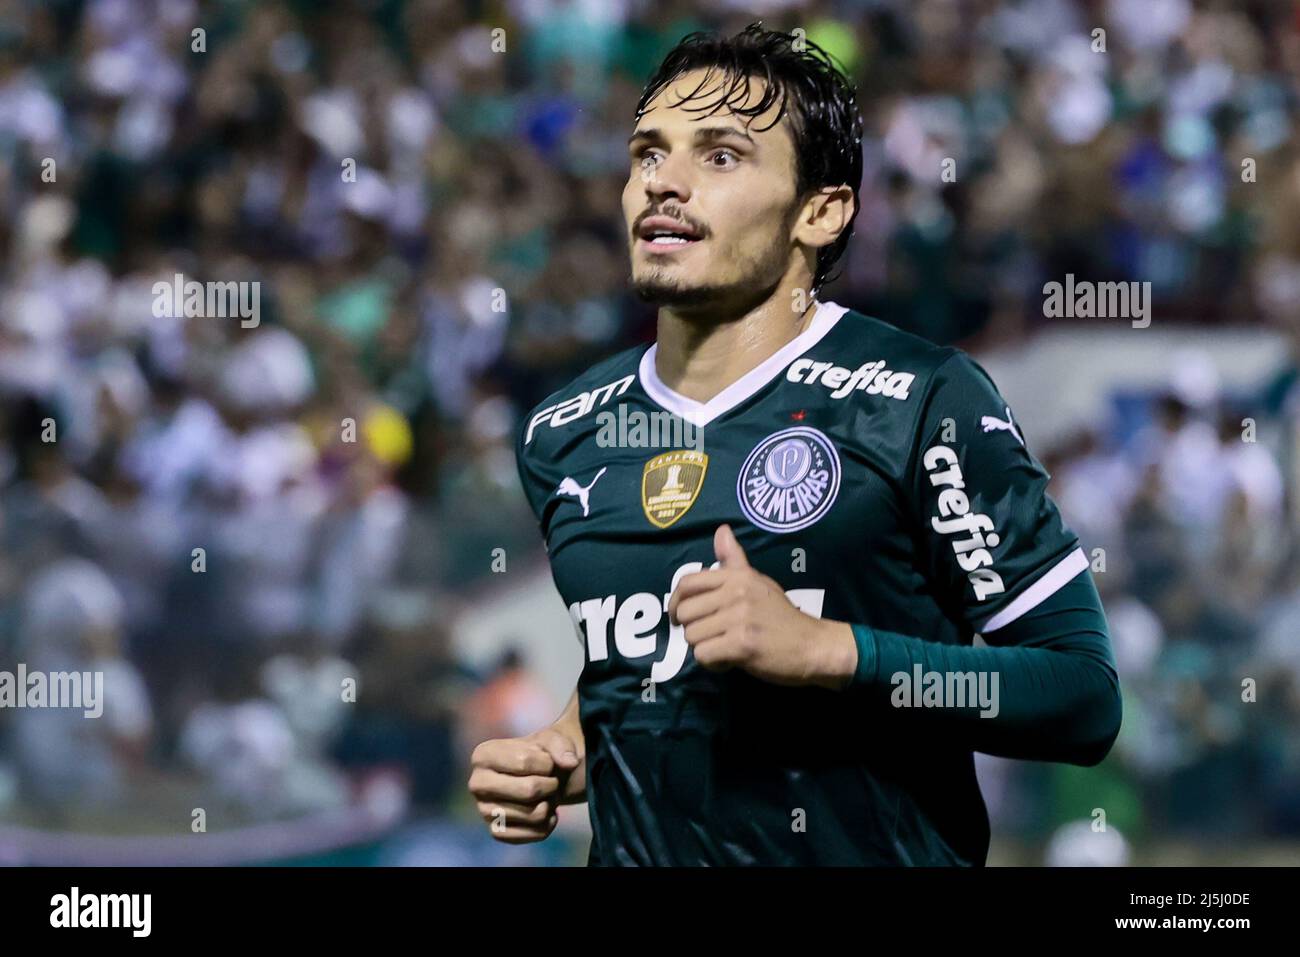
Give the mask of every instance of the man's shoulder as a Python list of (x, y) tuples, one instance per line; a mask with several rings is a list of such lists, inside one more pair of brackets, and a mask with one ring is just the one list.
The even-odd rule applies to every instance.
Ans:
[(955, 355), (966, 355), (959, 349), (952, 346), (939, 345), (919, 335), (907, 331), (878, 318), (850, 308), (843, 315), (837, 326), (834, 345), (852, 355), (868, 362), (873, 356), (884, 360), (894, 368), (907, 368), (919, 377), (927, 376)]
[[(896, 327), (880, 319), (849, 309), (844, 314), (830, 343), (833, 352), (825, 358), (836, 359), (834, 352), (842, 354), (837, 364), (846, 365), (851, 361), (883, 365), (886, 370), (878, 375), (870, 391), (878, 391), (883, 387), (886, 393), (905, 391), (910, 396), (924, 397), (938, 395), (953, 400), (960, 397), (997, 398), (998, 388), (988, 372), (970, 353), (956, 346), (937, 344), (921, 336)], [(905, 386), (898, 385), (898, 380), (905, 382)]]
[(952, 346), (942, 346), (856, 310), (846, 309), (831, 330), (790, 364), (785, 377), (791, 382), (823, 387), (836, 404), (855, 405), (862, 400), (875, 407), (882, 398), (898, 400), (887, 405), (895, 415), (905, 419), (921, 403), (936, 375), (953, 357), (966, 355)]
[(520, 423), (518, 447), (520, 451), (538, 455), (537, 445), (547, 445), (545, 437), (564, 426), (576, 421), (627, 392), (636, 381), (640, 359), (649, 346), (643, 344), (629, 348), (595, 364), (531, 408)]

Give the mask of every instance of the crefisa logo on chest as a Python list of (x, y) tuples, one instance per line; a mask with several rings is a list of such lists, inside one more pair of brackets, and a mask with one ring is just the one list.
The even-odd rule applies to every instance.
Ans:
[(834, 503), (840, 485), (841, 467), (837, 451), (829, 438), (817, 429), (799, 426), (782, 430), (766, 437), (750, 452), (738, 476), (737, 493), (742, 510), (752, 523), (766, 530), (778, 533), (792, 532), (809, 526), (824, 516)]

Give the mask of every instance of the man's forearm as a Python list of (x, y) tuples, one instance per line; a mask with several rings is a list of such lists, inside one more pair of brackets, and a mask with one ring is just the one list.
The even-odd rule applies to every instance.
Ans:
[[(946, 743), (958, 743), (981, 752), (1013, 758), (1061, 761), (1084, 765), (1096, 764), (1107, 754), (1118, 732), (1121, 716), (1119, 686), (1109, 645), (1105, 617), (1091, 579), (1086, 571), (1026, 615), (990, 636), (995, 642), (983, 647), (949, 645), (859, 625), (850, 626), (857, 653), (848, 692), (885, 697), (909, 720), (928, 725)], [(843, 632), (827, 644), (829, 658), (843, 668)], [(949, 692), (959, 688), (966, 692), (964, 701), (951, 701)]]

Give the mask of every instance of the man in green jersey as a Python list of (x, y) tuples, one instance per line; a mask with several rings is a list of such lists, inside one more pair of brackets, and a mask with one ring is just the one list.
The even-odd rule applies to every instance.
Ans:
[(853, 90), (814, 44), (753, 26), (731, 39), (692, 34), (667, 57), (639, 102), (623, 199), (635, 291), (658, 308), (657, 340), (598, 364), (527, 414), (516, 442), (520, 477), (544, 534), (552, 572), (585, 650), (585, 664), (570, 704), (553, 725), (524, 738), (484, 742), (474, 752), (469, 787), (496, 838), (519, 843), (548, 836), (558, 803), (588, 802), (593, 832), (589, 863), (605, 865), (784, 864), (979, 865), (986, 859), (990, 831), (972, 753), (1090, 765), (1104, 758), (1119, 731), (1120, 696), (1105, 620), (1084, 553), (1045, 491), (1048, 479), (988, 375), (962, 351), (933, 344), (816, 296), (851, 235), (862, 171), (861, 123)]

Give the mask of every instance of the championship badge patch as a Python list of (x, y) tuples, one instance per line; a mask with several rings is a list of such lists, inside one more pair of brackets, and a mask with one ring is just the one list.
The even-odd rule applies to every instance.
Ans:
[(642, 482), (642, 505), (648, 520), (659, 528), (668, 528), (690, 509), (698, 496), (707, 468), (708, 456), (701, 452), (690, 450), (677, 450), (655, 456), (645, 464)]
[(805, 528), (822, 518), (833, 505), (840, 485), (841, 467), (837, 451), (829, 438), (817, 429), (799, 426), (782, 430), (763, 439), (749, 454), (738, 476), (737, 493), (742, 511), (754, 525), (772, 532), (785, 533)]

